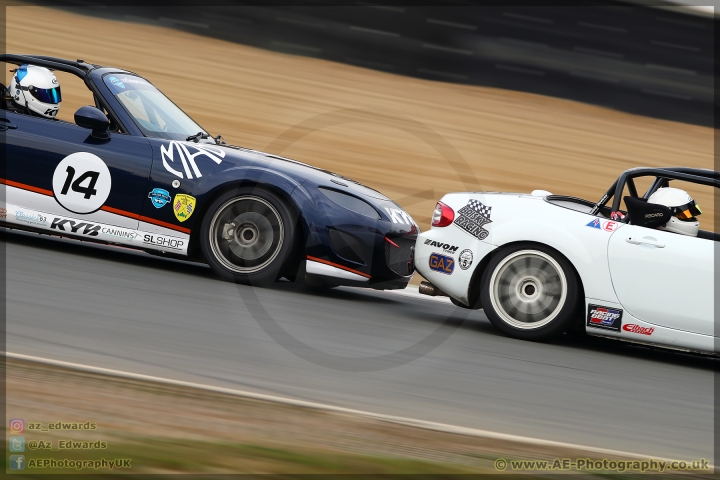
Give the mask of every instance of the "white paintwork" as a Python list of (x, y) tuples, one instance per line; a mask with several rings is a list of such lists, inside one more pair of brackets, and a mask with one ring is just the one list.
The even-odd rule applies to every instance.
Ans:
[(626, 312), (653, 325), (712, 336), (714, 332), (713, 318), (713, 250), (715, 241), (631, 225), (627, 225), (611, 235), (608, 250), (608, 257), (612, 281), (619, 299)]
[(367, 282), (369, 279), (360, 275), (323, 263), (314, 261), (308, 259), (306, 265), (306, 273), (316, 275), (326, 276), (359, 282)]
[[(418, 236), (415, 249), (415, 264), (419, 273), (450, 296), (467, 305), (471, 281), (477, 267), (486, 256), (498, 247), (520, 241), (541, 243), (559, 251), (573, 264), (582, 282), (587, 303), (623, 309), (622, 324), (653, 330), (649, 336), (622, 329), (618, 332), (587, 327), (587, 332), (633, 341), (665, 345), (676, 348), (714, 352), (713, 297), (713, 241), (613, 222), (606, 218), (589, 215), (589, 208), (579, 205), (574, 209), (549, 203), (544, 197), (524, 194), (475, 193), (448, 193), (440, 200), (457, 212), (472, 198), (491, 208), (491, 222), (482, 226), (490, 233), (484, 240), (480, 240), (453, 224), (446, 227), (434, 227)], [(447, 255), (456, 259), (456, 267), (451, 275), (430, 270), (429, 258), (432, 253)], [(462, 270), (457, 266), (457, 254), (467, 248), (472, 250), (474, 259), (470, 269)], [(427, 239), (459, 247), (453, 254), (426, 243)], [(586, 225), (598, 218), (601, 228), (593, 228)]]

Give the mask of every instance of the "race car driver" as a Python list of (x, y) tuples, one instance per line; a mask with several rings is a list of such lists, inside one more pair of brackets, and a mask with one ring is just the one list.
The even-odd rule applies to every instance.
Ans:
[(7, 110), (51, 119), (55, 119), (59, 110), (59, 105), (62, 100), (59, 82), (53, 73), (47, 68), (33, 65), (22, 65), (16, 70), (9, 87), (3, 89), (3, 107)]
[(658, 229), (690, 236), (697, 236), (699, 231), (699, 222), (696, 217), (702, 213), (699, 207), (692, 197), (685, 191), (681, 189), (670, 187), (660, 188), (647, 199), (647, 204), (658, 204), (669, 208), (672, 215), (667, 223), (658, 227)]

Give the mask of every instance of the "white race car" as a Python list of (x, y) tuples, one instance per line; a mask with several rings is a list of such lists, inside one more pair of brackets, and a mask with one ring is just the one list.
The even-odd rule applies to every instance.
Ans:
[[(636, 168), (625, 171), (598, 202), (536, 190), (530, 194), (481, 192), (446, 194), (436, 206), (431, 229), (417, 238), (414, 256), (416, 268), (428, 281), (420, 285), (421, 294), (448, 295), (455, 305), (473, 309), (483, 308), (488, 319), (498, 328), (512, 337), (531, 340), (544, 340), (578, 328), (590, 334), (704, 353), (719, 351), (714, 324), (714, 249), (720, 240), (720, 235), (699, 229), (699, 207), (686, 192), (668, 186), (684, 182), (716, 188), (720, 187), (720, 173), (712, 170), (684, 168)], [(637, 193), (635, 179), (653, 180), (648, 190), (641, 198)]]

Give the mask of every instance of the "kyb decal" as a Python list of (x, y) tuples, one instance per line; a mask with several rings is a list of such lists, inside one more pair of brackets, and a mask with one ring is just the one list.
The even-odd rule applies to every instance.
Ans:
[(50, 227), (51, 229), (55, 229), (71, 233), (92, 236), (98, 236), (102, 226), (79, 221), (76, 221), (55, 217)]
[(435, 253), (432, 253), (429, 259), (429, 266), (431, 270), (439, 272), (448, 275), (453, 274), (455, 260), (451, 257)]
[(393, 223), (397, 223), (413, 225), (415, 224), (412, 218), (404, 211), (400, 209), (391, 208), (385, 207), (385, 210)]
[(588, 306), (587, 326), (614, 331), (620, 331), (623, 310), (615, 309), (592, 304)]
[[(200, 144), (188, 144), (175, 141), (170, 141), (168, 145), (160, 145), (163, 166), (167, 171), (181, 179), (185, 178), (190, 179), (197, 178), (201, 178), (202, 174), (195, 159), (199, 157), (204, 157), (208, 158), (217, 164), (221, 163), (226, 153), (222, 149), (210, 145)], [(182, 170), (178, 170), (172, 167), (169, 162), (176, 166), (182, 167)], [(189, 152), (191, 148), (195, 151), (193, 153)]]
[(434, 241), (435, 240), (426, 239), (424, 244), (434, 247), (440, 248), (446, 253), (454, 254), (457, 251), (459, 247), (445, 243)]
[(467, 205), (458, 210), (458, 215), (454, 222), (458, 227), (480, 240), (484, 240), (490, 233), (482, 226), (491, 223), (491, 207), (486, 206), (479, 201), (472, 198)]

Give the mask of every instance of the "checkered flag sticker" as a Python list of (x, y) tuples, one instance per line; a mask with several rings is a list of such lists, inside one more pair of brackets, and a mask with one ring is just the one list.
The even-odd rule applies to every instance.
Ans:
[(492, 207), (487, 206), (477, 200), (471, 199), (466, 205), (484, 217), (489, 220), (491, 212)]

